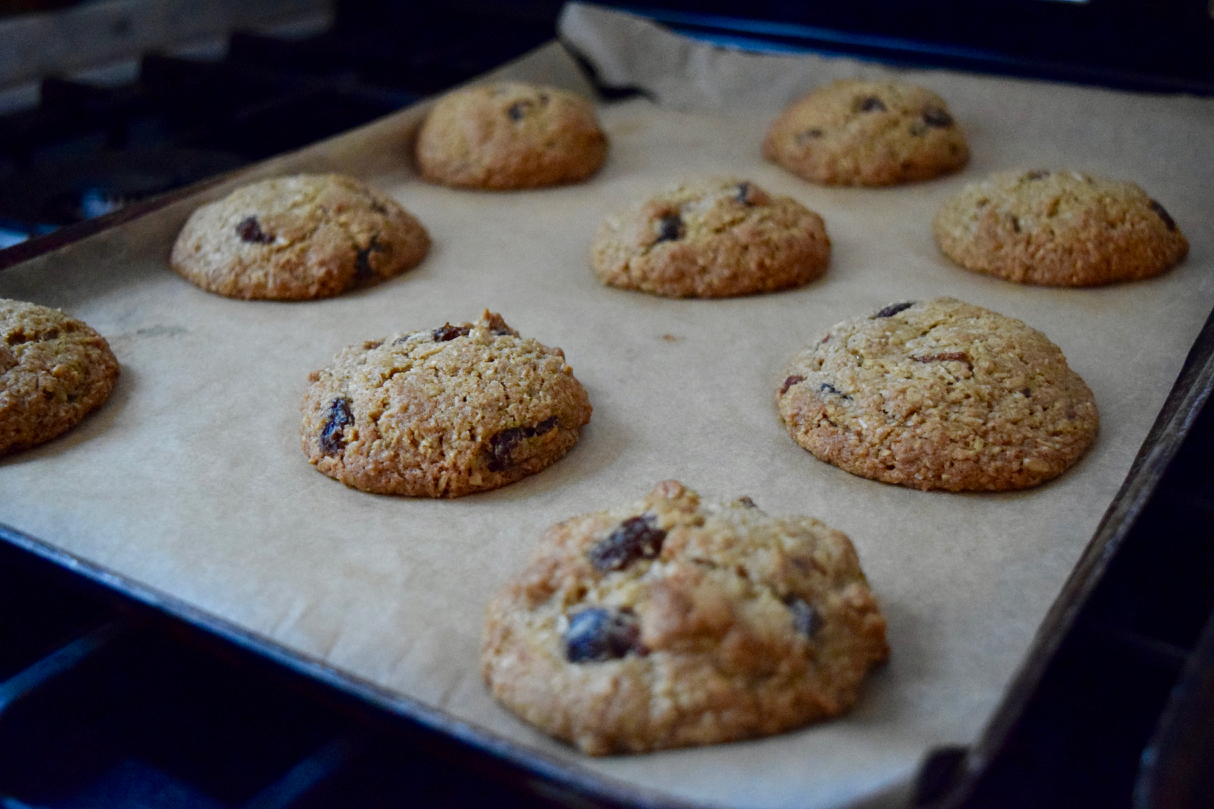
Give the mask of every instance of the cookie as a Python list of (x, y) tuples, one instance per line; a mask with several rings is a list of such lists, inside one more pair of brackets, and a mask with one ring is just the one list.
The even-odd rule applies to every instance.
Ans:
[(780, 290), (807, 284), (826, 271), (831, 246), (821, 217), (789, 197), (773, 197), (752, 182), (729, 179), (682, 185), (607, 218), (598, 229), (591, 249), (591, 266), (606, 284), (673, 297), (725, 297)]
[(947, 256), (965, 268), (1021, 283), (1054, 286), (1091, 286), (1142, 279), (1161, 274), (1186, 256), (1189, 244), (1168, 212), (1134, 183), (1093, 177), (1068, 171), (1032, 170), (996, 173), (984, 181), (969, 185), (942, 206), (932, 222), (936, 241)]
[(21, 301), (0, 299), (0, 456), (32, 447), (50, 440), (76, 425), (86, 414), (107, 400), (118, 377), (119, 366), (105, 339), (84, 323), (57, 310)]
[(289, 176), (253, 183), (195, 211), (184, 226), (171, 252), (171, 266), (182, 276), (203, 289), (230, 297), (248, 299), (306, 300), (336, 296), (352, 288), (377, 283), (406, 271), (420, 262), (431, 244), (425, 228), (393, 199), (350, 177), (330, 174)]
[(607, 155), (607, 140), (598, 123), (593, 104), (578, 96), (555, 88), (509, 82), (475, 86), (454, 92), (438, 100), (425, 119), (417, 136), (415, 154), (421, 177), (429, 182), (459, 187), (500, 190), (533, 188), (581, 181), (597, 172)]
[(304, 452), (319, 471), (354, 488), (374, 493), (435, 497), (456, 497), (503, 486), (544, 469), (559, 459), (578, 441), (579, 429), (590, 421), (591, 409), (586, 392), (574, 376), (561, 351), (521, 337), (496, 314), (486, 311), (478, 322), (402, 334), (344, 349), (328, 368), (312, 374), (302, 404), (301, 442)]
[(1061, 474), (1083, 454), (1098, 433), (1098, 414), (1093, 395), (1051, 340), (1022, 322), (948, 297), (927, 301), (892, 304), (868, 316), (843, 321), (791, 358), (777, 393), (778, 409), (793, 439), (817, 457), (856, 475), (924, 490), (991, 491), (1028, 488)]
[(884, 620), (848, 536), (806, 516), (771, 517), (746, 497), (731, 502), (704, 499), (675, 480), (661, 482), (639, 503), (569, 519), (546, 531), (528, 567), (514, 577), (489, 603), (481, 660), (483, 676), (494, 697), (518, 716), (549, 734), (596, 755), (709, 744), (778, 733), (839, 714), (854, 704), (868, 669), (888, 658)]
[(906, 182), (926, 180), (954, 170), (965, 164), (969, 155), (966, 138), (942, 99), (928, 90), (906, 83), (841, 80), (815, 90), (786, 108), (770, 128), (763, 145), (764, 156), (789, 171), (812, 182), (834, 185), (883, 186)]

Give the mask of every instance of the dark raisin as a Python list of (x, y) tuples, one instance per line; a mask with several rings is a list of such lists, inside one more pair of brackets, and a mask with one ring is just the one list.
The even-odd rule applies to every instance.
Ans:
[(449, 322), (443, 326), (432, 331), (433, 339), (437, 342), (443, 342), (452, 340), (469, 334), (471, 329), (469, 326), (452, 326)]
[(1025, 398), (1031, 398), (1032, 392), (1031, 388), (1026, 387), (1020, 391)]
[(1040, 180), (1048, 176), (1051, 172), (1044, 170), (1035, 170), (1027, 172), (1024, 176), (1024, 179), (1030, 181)]
[(870, 319), (874, 319), (887, 318), (899, 313), (913, 306), (914, 301), (893, 304), (886, 306), (873, 315)]
[(945, 128), (952, 126), (954, 121), (950, 114), (943, 108), (933, 106), (929, 106), (922, 111), (922, 118), (925, 124), (930, 127)]
[(808, 638), (812, 638), (820, 628), (822, 624), (821, 616), (813, 606), (800, 597), (790, 596), (785, 602), (792, 615), (795, 629)]
[(545, 434), (558, 426), (558, 418), (553, 416), (534, 426), (524, 426), (508, 428), (494, 435), (489, 441), (488, 451), (489, 455), (488, 467), (491, 472), (503, 472), (513, 464), (512, 454), (516, 447), (524, 440)]
[(327, 454), (338, 454), (345, 448), (344, 427), (354, 424), (354, 418), (350, 408), (350, 400), (343, 398), (338, 398), (331, 403), (322, 432), (319, 439), (321, 448)]
[(594, 569), (603, 572), (620, 569), (637, 559), (648, 559), (658, 557), (667, 532), (656, 526), (656, 517), (651, 513), (627, 519), (608, 535), (593, 545), (586, 554)]
[(757, 508), (757, 506), (753, 500), (748, 496), (744, 496), (739, 498), (739, 502), (745, 506), (751, 508)]
[(837, 395), (847, 399), (852, 398), (847, 394), (843, 393), (830, 383), (822, 383), (819, 387), (819, 391), (825, 393)]
[(580, 611), (569, 617), (569, 624), (564, 634), (565, 654), (567, 659), (573, 663), (600, 662), (624, 657), (630, 652), (643, 652), (639, 643), (640, 631), (639, 622), (636, 615), (629, 610), (592, 607)]
[(859, 101), (857, 105), (857, 110), (861, 112), (869, 112), (884, 111), (887, 109), (885, 104), (877, 96), (867, 96)]
[(1159, 202), (1150, 199), (1149, 205), (1150, 209), (1156, 213), (1164, 223), (1168, 231), (1175, 231), (1177, 226), (1175, 222)]
[(263, 231), (258, 221), (255, 216), (249, 216), (243, 220), (236, 226), (236, 230), (239, 236), (243, 241), (253, 243), (270, 243), (274, 241), (274, 236)]
[(369, 261), (370, 254), (373, 252), (382, 252), (386, 249), (378, 242), (376, 236), (372, 236), (368, 245), (365, 249), (357, 250), (356, 257), (355, 274), (357, 279), (361, 281), (365, 281), (373, 277), (374, 273)]
[(514, 426), (496, 434), (490, 439), (488, 468), (492, 471), (499, 472), (504, 471), (511, 465), (511, 455), (514, 449), (524, 439), (524, 428)]
[(530, 429), (528, 437), (532, 437), (544, 434), (557, 427), (559, 423), (558, 417), (552, 416)]
[(386, 206), (377, 200), (371, 199), (369, 206), (374, 213), (386, 216), (389, 212)]
[(668, 214), (661, 217), (655, 224), (655, 229), (657, 232), (657, 238), (655, 243), (678, 240), (683, 236), (684, 231), (682, 219), (678, 214)]
[(522, 120), (528, 113), (534, 102), (526, 101), (521, 101), (513, 104), (508, 108), (508, 114), (512, 121), (518, 122)]
[(964, 363), (972, 370), (973, 366), (970, 358), (966, 352), (940, 352), (938, 353), (919, 356), (912, 356), (911, 359), (921, 363), (927, 363), (945, 361), (956, 361)]
[(786, 378), (780, 390), (780, 395), (784, 395), (791, 387), (804, 381), (805, 377), (797, 375), (791, 375)]
[(745, 205), (753, 205), (749, 198), (751, 190), (751, 185), (747, 182), (742, 182), (736, 186), (735, 196), (734, 200)]

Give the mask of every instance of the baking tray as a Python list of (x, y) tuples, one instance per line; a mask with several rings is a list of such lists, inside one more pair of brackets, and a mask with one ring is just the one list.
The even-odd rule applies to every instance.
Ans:
[[(112, 401), (66, 437), (0, 463), (0, 515), (7, 539), (337, 686), (592, 794), (648, 805), (833, 806), (904, 802), (922, 756), (940, 744), (971, 744), (991, 719), (1069, 574), (1115, 497), (1211, 307), (1209, 180), (1204, 163), (1172, 160), (1209, 138), (1209, 103), (939, 73), (909, 75), (942, 91), (970, 136), (975, 161), (960, 176), (900, 189), (824, 189), (808, 185), (761, 161), (756, 147), (769, 115), (729, 54), (711, 52), (701, 64), (730, 72), (730, 82), (702, 82), (704, 72), (685, 72), (682, 86), (710, 86), (721, 101), (744, 94), (738, 110), (672, 100), (631, 99), (601, 108), (613, 151), (602, 174), (584, 186), (511, 194), (485, 194), (424, 186), (413, 175), (407, 142), (426, 105), (267, 163), (0, 274), (0, 294), (63, 307), (105, 333), (124, 368)], [(483, 601), (526, 557), (542, 528), (567, 516), (636, 498), (668, 476), (722, 497), (749, 494), (767, 511), (811, 513), (851, 534), (890, 621), (892, 663), (873, 677), (855, 710), (841, 720), (766, 740), (643, 756), (588, 759), (536, 733), (493, 704), (480, 684), (476, 661)], [(1096, 393), (1104, 421), (1096, 446), (1071, 473), (1031, 492), (995, 495), (921, 493), (858, 479), (814, 460), (787, 439), (771, 402), (781, 366), (796, 349), (839, 319), (897, 300), (951, 294), (1027, 320), (1057, 341)], [(346, 489), (311, 470), (298, 447), (298, 403), (307, 375), (346, 345), (400, 331), (474, 318), (488, 305), (524, 334), (563, 348), (597, 409), (577, 448), (553, 468), (506, 489), (449, 502), (374, 497)], [(429, 226), (436, 248), (419, 268), (387, 284), (328, 301), (298, 304), (235, 302), (195, 290), (166, 269), (167, 248), (190, 210), (238, 183), (295, 170), (354, 172), (391, 192)], [(1194, 245), (1190, 259), (1162, 279), (1100, 290), (1047, 290), (1020, 287), (958, 271), (936, 252), (926, 225), (939, 201), (988, 170), (1024, 163), (1068, 166), (1135, 178), (1163, 200)], [(828, 275), (803, 290), (729, 301), (673, 301), (600, 287), (585, 264), (590, 232), (605, 212), (672, 182), (705, 173), (743, 175), (822, 212), (836, 247)], [(567, 54), (554, 44), (496, 73), (591, 91)], [(882, 72), (847, 60), (788, 59), (778, 65), (785, 94), (835, 74)], [(1073, 136), (1126, 115), (1132, 125), (1115, 138)], [(1150, 464), (1139, 467), (1127, 487), (1146, 485)]]

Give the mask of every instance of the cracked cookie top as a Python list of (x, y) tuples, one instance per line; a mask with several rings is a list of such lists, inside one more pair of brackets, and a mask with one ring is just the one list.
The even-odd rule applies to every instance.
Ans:
[(481, 670), (494, 697), (527, 722), (594, 755), (709, 744), (781, 732), (840, 713), (855, 701), (867, 671), (888, 656), (884, 621), (849, 538), (808, 516), (771, 517), (747, 497), (732, 501), (706, 500), (672, 479), (658, 484), (641, 502), (566, 520), (545, 532), (528, 566), (509, 581), (488, 606)]
[(106, 341), (86, 324), (57, 310), (21, 301), (0, 299), (0, 456), (44, 443), (69, 429), (108, 398), (119, 374), (119, 366)]
[(357, 286), (374, 284), (399, 274), (419, 263), (430, 248), (429, 236), (419, 221), (391, 198), (348, 176), (332, 175), (293, 175), (259, 182), (234, 190), (229, 196), (197, 209), (185, 224), (173, 248), (169, 262), (178, 273), (201, 288), (230, 297), (249, 299), (306, 300), (335, 296)]
[(906, 83), (847, 80), (838, 81), (817, 89), (790, 105), (773, 123), (762, 146), (765, 157), (802, 178), (821, 184), (879, 186), (929, 179), (964, 166), (969, 156), (966, 138), (942, 99), (927, 89)]
[(327, 369), (312, 373), (302, 404), (301, 443), (306, 456), (322, 473), (367, 492), (435, 497), (455, 497), (503, 486), (548, 467), (573, 447), (592, 412), (587, 395), (560, 351), (519, 335), (496, 314), (486, 311), (477, 323), (447, 324), (432, 330), (405, 333), (342, 350)]
[(977, 491), (1027, 488), (1059, 475), (1082, 455), (1098, 433), (1098, 413), (1092, 393), (1080, 377), (1069, 368), (1061, 350), (1044, 335), (1020, 321), (949, 297), (927, 301), (894, 303), (872, 314), (840, 322), (790, 360), (777, 392), (777, 405), (792, 438), (819, 458), (860, 476), (925, 490)]
[(734, 179), (718, 179), (681, 185), (608, 217), (599, 227), (591, 248), (591, 268), (609, 285), (674, 297), (724, 297), (775, 291), (807, 284), (825, 272), (831, 249), (822, 218), (789, 197), (774, 197), (752, 182)]
[(607, 156), (607, 140), (598, 123), (593, 104), (579, 96), (558, 89), (515, 82), (501, 82), (461, 89), (439, 99), (427, 116), (418, 133), (415, 150), (419, 171), (425, 181), (453, 186), (497, 190), (524, 189), (581, 181), (597, 172)]
[(984, 181), (971, 184), (943, 205), (932, 222), (935, 239), (945, 254), (965, 268), (1021, 283), (1055, 286), (1092, 286), (1146, 278), (1161, 274), (1184, 258), (1188, 251), (1188, 242), (1164, 207), (1134, 183), (1094, 177), (1075, 172), (1040, 170), (997, 172)]

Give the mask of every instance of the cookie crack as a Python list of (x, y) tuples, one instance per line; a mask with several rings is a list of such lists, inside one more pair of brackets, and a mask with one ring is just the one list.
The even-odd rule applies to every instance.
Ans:
[(769, 595), (777, 601), (784, 603), (786, 596), (782, 596), (771, 584), (755, 578), (751, 574), (750, 569), (743, 566), (726, 566), (709, 559), (697, 556), (688, 556), (686, 560), (703, 569), (731, 574), (747, 583), (750, 587), (752, 592), (745, 594), (749, 597), (755, 598), (765, 594)]

